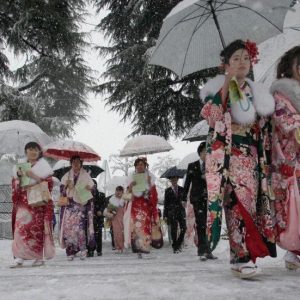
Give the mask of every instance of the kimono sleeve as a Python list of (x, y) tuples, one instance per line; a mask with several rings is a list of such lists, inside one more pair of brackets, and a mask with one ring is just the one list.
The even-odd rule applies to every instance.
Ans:
[(286, 100), (278, 96), (275, 96), (276, 101), (276, 105), (275, 112), (273, 115), (274, 122), (276, 126), (280, 131), (284, 133), (288, 133), (298, 128), (300, 128), (300, 114), (291, 110)]
[(222, 90), (221, 90), (213, 96), (209, 96), (205, 98), (206, 103), (203, 107), (201, 111), (201, 116), (205, 119), (206, 119), (208, 123), (211, 128), (214, 128), (216, 120), (217, 121), (221, 121), (223, 117), (224, 113), (224, 112), (222, 104)]

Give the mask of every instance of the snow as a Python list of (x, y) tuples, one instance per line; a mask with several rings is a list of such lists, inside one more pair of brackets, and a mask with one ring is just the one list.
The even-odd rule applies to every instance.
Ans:
[(182, 254), (173, 254), (167, 241), (164, 248), (159, 250), (153, 250), (149, 258), (140, 260), (130, 252), (120, 255), (114, 254), (110, 247), (110, 241), (104, 241), (103, 257), (90, 258), (80, 262), (78, 258), (72, 262), (67, 261), (64, 251), (58, 248), (56, 257), (52, 260), (47, 262), (46, 266), (37, 268), (27, 267), (20, 269), (8, 269), (11, 261), (11, 254), (10, 249), (11, 241), (0, 240), (0, 291), (1, 299), (10, 300), (45, 299), (49, 300), (60, 299), (70, 299), (74, 300), (91, 299), (216, 299), (269, 299), (276, 300), (299, 299), (300, 271), (287, 271), (284, 267), (282, 257), (284, 252), (279, 249), (279, 257), (275, 259), (269, 258), (259, 259), (258, 264), (264, 271), (257, 279), (243, 280), (233, 277), (229, 269), (229, 262), (228, 241), (222, 240), (214, 253), (220, 258), (214, 261), (200, 262), (197, 257), (195, 247), (186, 248)]

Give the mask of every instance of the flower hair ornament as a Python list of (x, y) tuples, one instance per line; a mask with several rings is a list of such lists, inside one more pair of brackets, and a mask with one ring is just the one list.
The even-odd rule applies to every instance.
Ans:
[(259, 55), (258, 47), (257, 47), (256, 43), (249, 40), (248, 39), (245, 43), (245, 48), (247, 51), (250, 57), (251, 63), (255, 64), (258, 63), (259, 60), (257, 56)]

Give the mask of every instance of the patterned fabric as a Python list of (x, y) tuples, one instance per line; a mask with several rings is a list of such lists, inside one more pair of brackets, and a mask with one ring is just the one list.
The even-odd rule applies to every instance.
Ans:
[[(38, 260), (54, 258), (55, 253), (55, 248), (53, 240), (52, 228), (53, 208), (53, 203), (51, 199), (47, 205), (39, 207), (32, 207), (28, 205), (27, 194), (26, 189), (19, 187), (19, 182), (15, 177), (12, 181), (12, 191), (13, 211), (12, 215), (13, 233), (14, 237), (12, 245), (12, 250), (14, 257), (29, 260), (40, 259)], [(52, 191), (52, 179), (51, 177), (47, 179), (49, 191)]]
[(131, 239), (132, 249), (134, 252), (149, 253), (151, 244), (151, 237), (152, 223), (159, 224), (159, 218), (157, 208), (156, 209), (158, 199), (157, 196), (157, 192), (155, 186), (151, 186), (149, 198), (145, 198), (144, 196), (138, 197), (134, 195), (131, 208)]
[[(256, 257), (262, 257), (270, 254), (275, 255), (274, 235), (269, 201), (270, 197), (270, 178), (269, 174), (271, 125), (268, 118), (258, 117), (254, 124), (244, 125), (237, 124), (232, 121), (231, 115), (230, 100), (223, 109), (220, 91), (214, 96), (209, 96), (200, 114), (208, 121), (210, 128), (207, 143), (206, 168), (206, 175), (208, 195), (208, 208), (207, 229), (208, 239), (212, 251), (216, 246), (220, 238), (222, 214), (222, 208), (224, 204), (231, 248), (231, 260), (235, 262), (251, 260), (255, 261)], [(243, 92), (251, 95), (250, 86), (246, 83)], [(255, 240), (256, 246), (252, 245)], [(266, 246), (270, 248), (270, 253)]]
[(274, 122), (273, 143), (273, 162), (274, 166), (273, 179), (273, 188), (275, 196), (274, 206), (275, 216), (275, 223), (277, 234), (277, 243), (283, 248), (291, 251), (300, 250), (300, 196), (299, 192), (300, 184), (300, 147), (295, 138), (295, 132), (300, 126), (300, 115), (287, 97), (277, 92), (274, 96), (276, 104), (276, 109), (273, 118)]
[(76, 202), (72, 199), (69, 199), (69, 205), (61, 208), (60, 215), (60, 225), (61, 223), (60, 232), (60, 244), (63, 249), (66, 249), (67, 256), (74, 255), (80, 251), (86, 251), (87, 245), (91, 248), (95, 247), (94, 229), (93, 220), (93, 202), (89, 201), (86, 205), (82, 205)]

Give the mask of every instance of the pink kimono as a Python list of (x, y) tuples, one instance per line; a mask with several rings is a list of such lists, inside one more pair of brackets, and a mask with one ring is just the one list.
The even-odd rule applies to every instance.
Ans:
[(275, 195), (274, 208), (277, 239), (279, 246), (287, 250), (292, 251), (299, 255), (300, 253), (300, 196), (299, 192), (300, 182), (300, 140), (295, 138), (300, 127), (300, 85), (296, 80), (284, 78), (274, 82), (270, 90), (274, 96), (276, 104), (276, 108), (273, 117), (274, 124), (273, 141), (273, 158), (274, 172), (272, 178), (273, 190)]

